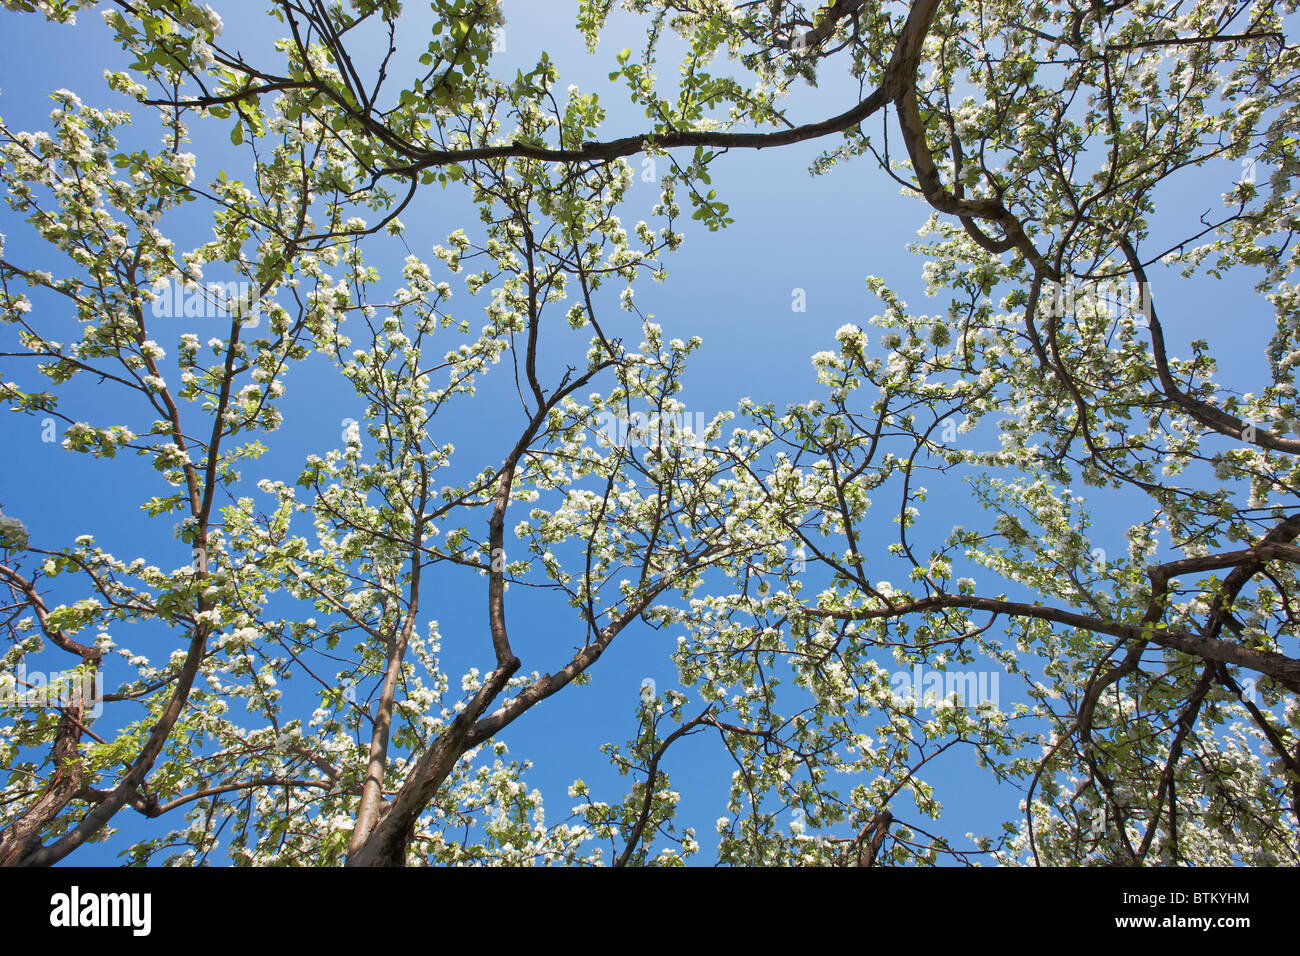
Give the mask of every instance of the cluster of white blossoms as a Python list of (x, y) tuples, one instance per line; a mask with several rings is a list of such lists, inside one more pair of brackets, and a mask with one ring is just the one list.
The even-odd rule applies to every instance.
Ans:
[(12, 550), (25, 550), (29, 540), (29, 533), (23, 522), (11, 516), (0, 515), (0, 547)]

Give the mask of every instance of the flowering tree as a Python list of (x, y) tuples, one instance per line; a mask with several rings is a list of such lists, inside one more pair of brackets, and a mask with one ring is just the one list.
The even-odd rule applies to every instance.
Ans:
[[(61, 89), (48, 132), (0, 128), (0, 175), (29, 233), (0, 249), (5, 403), (60, 433), (69, 452), (153, 464), (134, 503), (175, 526), (191, 560), (178, 569), (110, 555), (92, 537), (44, 541), (34, 516), (0, 517), (0, 577), (7, 589), (6, 687), (33, 661), (109, 681), (99, 708), (84, 694), (35, 709), (19, 695), (4, 702), (0, 863), (47, 866), (110, 834), (123, 814), (178, 821), (130, 847), (129, 862), (341, 863), (680, 863), (701, 850), (667, 775), (677, 741), (708, 734), (732, 776), (716, 851), (723, 863), (1294, 863), (1300, 860), (1300, 672), (1294, 368), (1300, 361), (1293, 177), (1300, 148), (1300, 55), (1287, 39), (1289, 7), (1274, 0), (1100, 3), (621, 0), (644, 24), (644, 46), (610, 62), (642, 125), (611, 132), (596, 94), (559, 90), (561, 69), (547, 57), (511, 78), (493, 69), (502, 0), (435, 0), (433, 32), (410, 51), (397, 0), (270, 3), (282, 40), (258, 59), (223, 41), (222, 17), (187, 0), (100, 4), (129, 61), (98, 94), (136, 102), (133, 112), (94, 106)], [(691, 431), (678, 427), (686, 362), (700, 340), (666, 339), (630, 294), (682, 242), (681, 197), (710, 231), (732, 222), (709, 172), (717, 156), (817, 140), (826, 147), (813, 172), (852, 161), (884, 171), (931, 216), (918, 243), (928, 293), (948, 299), (940, 315), (913, 312), (883, 278), (869, 277), (884, 338), (847, 324), (812, 360), (825, 394), (781, 410), (757, 397)], [(646, 688), (611, 759), (631, 785), (619, 795), (574, 782), (572, 815), (550, 824), (499, 735), (517, 720), (547, 721), (546, 699), (586, 680), (611, 644), (647, 624), (674, 632), (681, 690)], [(1204, 341), (1171, 355), (1179, 318), (1157, 307), (1181, 269), (1181, 280), (1246, 276), (1277, 316), (1262, 383), (1221, 383)], [(333, 375), (365, 408), (336, 447), (255, 485), (241, 475), (281, 426), (291, 372)], [(938, 757), (964, 749), (1000, 786), (1024, 790), (1020, 815), (986, 838), (950, 833), (928, 774)], [(366, 261), (424, 195), (463, 192), (481, 214), (393, 278)], [(443, 424), (474, 411), (478, 385), (504, 360), (517, 410), (495, 458), (463, 462)], [(1025, 702), (1008, 707), (951, 694), (901, 693), (886, 665), (945, 673), (975, 663), (1023, 683)], [(482, 587), (486, 618), (454, 640), (479, 666), (449, 671), (435, 618), (443, 588)], [(1175, 189), (1222, 159), (1243, 164), (1216, 217), (1183, 223)], [(528, 620), (507, 613), (522, 588), (570, 622), (573, 651), (518, 650)], [(784, 94), (839, 70), (857, 82), (858, 102), (796, 117)], [(200, 182), (188, 141), (209, 127), (228, 132), (245, 168)], [(925, 479), (980, 504), (988, 520), (953, 529), (924, 520)], [(1125, 556), (1095, 546), (1081, 482), (1130, 527)], [(662, 171), (652, 223), (621, 224), (625, 193), (646, 161)], [(489, 305), (480, 331), (450, 314), (453, 277)], [(616, 2), (581, 0), (576, 25), (594, 51)], [(4, 7), (67, 22), (86, 0), (5, 0)], [(156, 320), (202, 314), (206, 295), (226, 320), (215, 338)], [(163, 226), (210, 222), (213, 238), (182, 252)], [(161, 122), (165, 149), (126, 148), (130, 123)], [(682, 50), (680, 80), (666, 85), (654, 72), (663, 49)], [(77, 384), (92, 378), (114, 400), (90, 403)]]

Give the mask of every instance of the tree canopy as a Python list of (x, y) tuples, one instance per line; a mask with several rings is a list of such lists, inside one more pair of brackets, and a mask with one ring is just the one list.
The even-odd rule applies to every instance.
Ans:
[[(261, 42), (231, 41), (236, 13), (182, 0), (3, 0), (3, 18), (102, 16), (119, 50), (98, 90), (57, 90), (46, 130), (0, 126), (0, 173), (9, 210), (0, 242), (0, 397), (15, 420), (59, 436), (69, 471), (124, 474), (121, 510), (74, 540), (50, 540), (37, 513), (0, 516), (6, 645), (0, 648), (0, 864), (47, 865), (78, 856), (135, 819), (157, 820), (123, 854), (131, 864), (775, 864), (1275, 864), (1300, 862), (1300, 512), (1295, 372), (1300, 363), (1300, 301), (1293, 230), (1300, 226), (1300, 66), (1292, 4), (1275, 0), (913, 0), (586, 0), (561, 8), (611, 82), (585, 92), (545, 53), (529, 71), (500, 68), (511, 5), (501, 0), (432, 0), (430, 16), (394, 0), (267, 0)], [(689, 231), (692, 257), (709, 257), (710, 233), (736, 228), (724, 168), (796, 144), (815, 144), (814, 176), (848, 164), (916, 209), (915, 263), (936, 313), (904, 302), (905, 275), (863, 275), (875, 318), (809, 344), (818, 392), (782, 406), (756, 383), (732, 410), (692, 417), (681, 399), (700, 336), (672, 337), (643, 309)], [(622, 788), (582, 779), (544, 801), (501, 736), (599, 676), (601, 658), (648, 632), (665, 637), (680, 683), (587, 717), (610, 729), (607, 756)], [(1263, 353), (1224, 376), (1183, 291), (1220, 283), (1240, 292), (1239, 322), (1273, 316)], [(322, 379), (361, 403), (337, 445), (289, 460), (271, 452), (294, 429), (293, 389)], [(954, 833), (933, 771), (958, 753), (1020, 807), (983, 834)], [(709, 748), (726, 796), (715, 810), (687, 815), (669, 776), (686, 739)], [(490, 452), (470, 459), (453, 446), (448, 420), (474, 412), (499, 385), (512, 403), (492, 407)], [(138, 509), (164, 532), (156, 551), (117, 558), (101, 542)], [(32, 707), (35, 670), (104, 688)], [(439, 604), (472, 591), (478, 626), (440, 634)], [(406, 217), (432, 223), (440, 244), (401, 256)], [(932, 518), (938, 496), (969, 502), (963, 526)], [(561, 623), (561, 646), (526, 640), (539, 615)], [(656, 192), (648, 220), (625, 224), (630, 195)], [(1018, 702), (971, 694), (989, 676)], [(21, 456), (6, 464), (3, 488), (25, 480)], [(939, 675), (916, 693), (897, 674)]]

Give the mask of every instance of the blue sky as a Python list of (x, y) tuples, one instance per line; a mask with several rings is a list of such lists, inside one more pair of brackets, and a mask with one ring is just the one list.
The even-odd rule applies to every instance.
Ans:
[[(689, 365), (683, 402), (709, 418), (745, 397), (782, 404), (822, 397), (808, 357), (834, 345), (833, 332), (846, 322), (864, 325), (881, 307), (863, 283), (867, 274), (881, 275), (917, 309), (937, 313), (947, 304), (921, 295), (921, 260), (905, 251), (929, 213), (866, 159), (813, 178), (807, 168), (828, 142), (721, 156), (712, 178), (735, 223), (717, 234), (688, 223), (684, 248), (667, 259), (667, 283), (638, 282), (637, 304), (663, 325), (666, 337), (700, 335), (705, 343)], [(172, 538), (170, 519), (147, 520), (137, 507), (147, 496), (164, 493), (151, 467), (131, 457), (99, 462), (40, 441), (38, 421), (8, 414), (0, 419), (0, 433), (11, 458), (0, 474), (0, 503), (27, 524), (37, 545), (54, 549), (87, 532), (120, 558), (143, 556), (163, 567), (188, 563), (184, 547)], [(547, 795), (549, 821), (562, 819), (573, 802), (564, 791), (577, 776), (589, 780), (597, 798), (614, 801), (622, 794), (598, 746), (631, 737), (641, 681), (651, 676), (661, 691), (677, 686), (676, 670), (668, 656), (678, 632), (637, 626), (624, 633), (593, 671), (591, 686), (566, 689), (505, 732), (513, 756), (534, 761), (525, 781)], [(0, 17), (0, 115), (13, 129), (49, 129), (47, 92), (66, 86), (94, 106), (125, 106), (101, 81), (104, 68), (121, 69), (127, 61), (94, 11), (84, 11), (76, 27), (56, 27), (33, 15)], [(1153, 275), (1174, 354), (1199, 336), (1214, 345), (1223, 382), (1258, 391), (1272, 314), (1241, 280), (1188, 282)], [(508, 2), (503, 72), (532, 65), (543, 48), (560, 68), (560, 82), (598, 91), (610, 114), (601, 135), (611, 138), (641, 129), (645, 120), (607, 76), (619, 47), (639, 45), (634, 22), (616, 18), (595, 56), (589, 56), (573, 25), (575, 3)], [(344, 420), (360, 417), (361, 405), (345, 384), (321, 364), (291, 373), (283, 428), (268, 441), (273, 452), (242, 470), (250, 489), (261, 476), (291, 481), (306, 454), (340, 446)], [(678, 820), (697, 826), (707, 861), (733, 767), (714, 737), (702, 735), (673, 747), (667, 768), (683, 798)], [(964, 753), (929, 773), (946, 808), (942, 831), (957, 837), (969, 830), (990, 834), (1015, 813), (1019, 792), (994, 789)], [(500, 462), (522, 423), (508, 387), (485, 387), (480, 399), (462, 407), (445, 426), (467, 472)], [(447, 663), (490, 667), (484, 589), (445, 581), (428, 612), (440, 622)], [(582, 633), (565, 608), (529, 600), (514, 590), (510, 613), (524, 670), (554, 671)], [(433, 189), (403, 216), (409, 248), (427, 260), (430, 246), (461, 226), (472, 235), (478, 219), (459, 191)], [(1225, 163), (1186, 175), (1169, 199), (1183, 218), (1214, 210), (1238, 169)], [(857, 86), (827, 74), (818, 89), (800, 91), (792, 100), (792, 115), (806, 121), (837, 114), (856, 100)], [(927, 546), (970, 517), (972, 502), (963, 486), (944, 487), (923, 514), (922, 534)], [(280, 27), (246, 0), (223, 8), (227, 39), (247, 50), (270, 41)], [(243, 169), (221, 122), (194, 131), (198, 181), (209, 180), (219, 168)], [(123, 812), (115, 839), (75, 855), (69, 862), (111, 864), (131, 837), (181, 824), (179, 818), (155, 824)], [(1116, 500), (1094, 515), (1095, 541), (1119, 555), (1133, 509)], [(82, 382), (68, 392), (68, 413), (80, 419), (108, 412), (116, 400), (105, 388)], [(12, 259), (42, 258), (25, 226), (4, 208), (0, 222)], [(368, 257), (395, 284), (405, 250), (396, 242), (378, 242)], [(165, 223), (180, 249), (205, 239), (210, 225), (203, 218)], [(625, 225), (647, 216), (658, 189), (638, 182), (630, 194)], [(480, 307), (456, 281), (452, 312), (476, 325)], [(156, 631), (140, 641), (140, 649), (164, 659), (179, 635)], [(158, 141), (151, 119), (130, 133), (152, 149)], [(1011, 680), (1003, 678), (1003, 706), (1021, 695)], [(806, 290), (806, 312), (791, 311), (793, 290)], [(59, 584), (55, 601), (82, 597)], [(503, 363), (496, 386), (510, 384)], [(418, 18), (409, 34), (422, 45)]]

